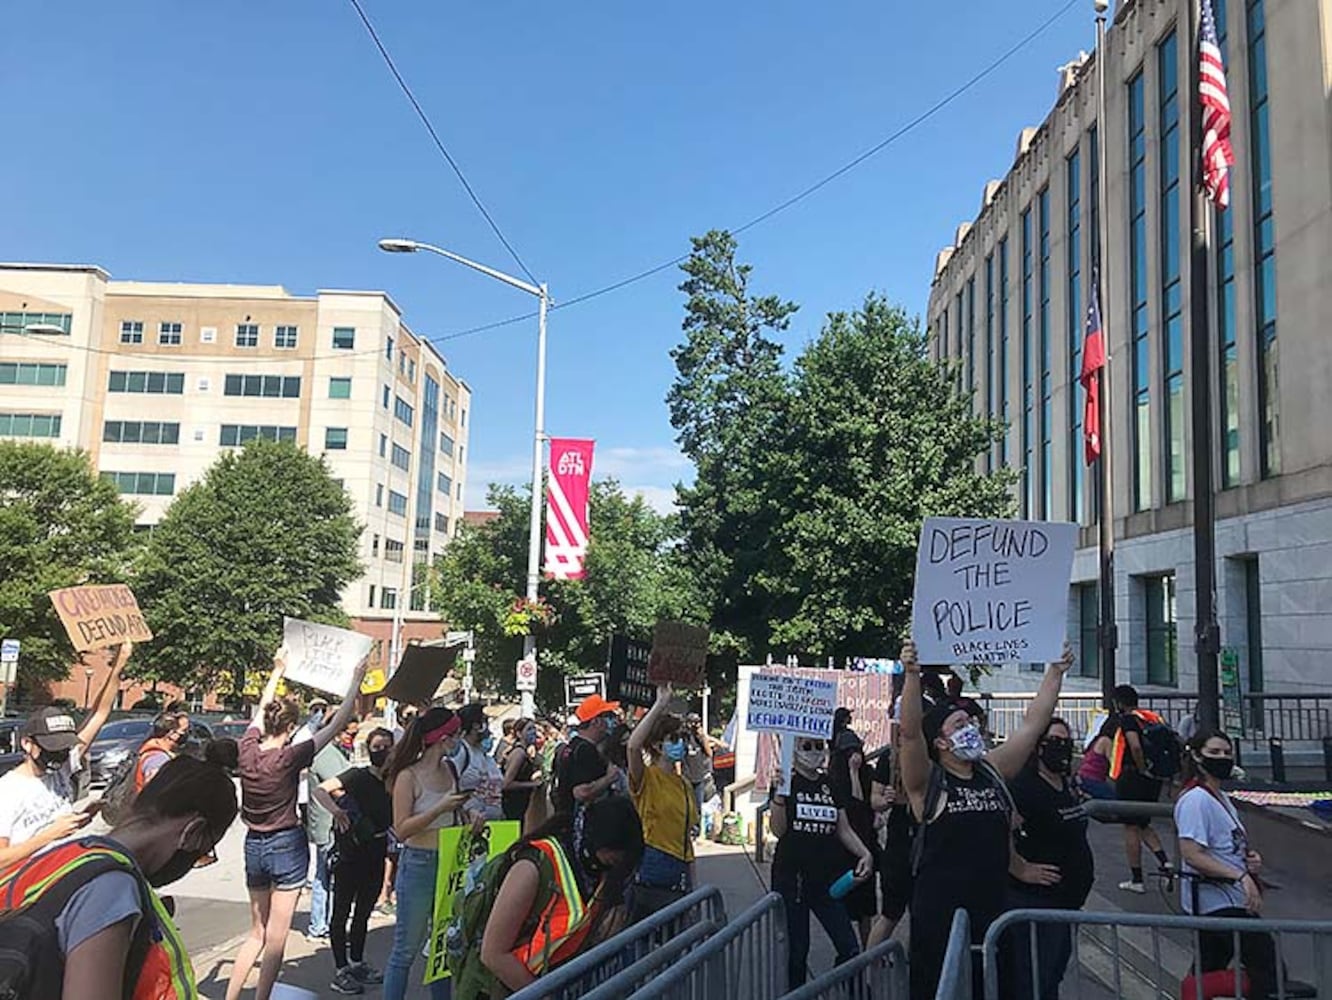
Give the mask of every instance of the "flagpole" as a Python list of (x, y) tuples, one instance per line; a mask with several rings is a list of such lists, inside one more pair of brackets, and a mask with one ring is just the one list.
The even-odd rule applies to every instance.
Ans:
[(1093, 278), (1097, 285), (1105, 360), (1099, 372), (1098, 414), (1100, 453), (1096, 466), (1099, 501), (1097, 505), (1099, 540), (1099, 606), (1097, 631), (1103, 701), (1107, 709), (1113, 708), (1113, 692), (1116, 685), (1116, 653), (1118, 638), (1115, 611), (1113, 484), (1111, 452), (1112, 430), (1110, 416), (1111, 383), (1110, 368), (1111, 356), (1108, 314), (1107, 248), (1110, 219), (1107, 208), (1109, 191), (1106, 117), (1105, 32), (1109, 0), (1095, 0), (1096, 26), (1098, 185), (1098, 212), (1100, 220), (1097, 251), (1098, 259)]
[(1220, 642), (1216, 605), (1215, 540), (1215, 516), (1213, 484), (1211, 345), (1209, 322), (1210, 203), (1203, 184), (1201, 78), (1201, 19), (1200, 0), (1189, 0), (1189, 11), (1192, 52), (1189, 130), (1192, 173), (1190, 285), (1190, 379), (1193, 473), (1193, 530), (1195, 578), (1195, 631), (1198, 684), (1198, 721), (1202, 729), (1219, 727), (1220, 719), (1218, 661)]

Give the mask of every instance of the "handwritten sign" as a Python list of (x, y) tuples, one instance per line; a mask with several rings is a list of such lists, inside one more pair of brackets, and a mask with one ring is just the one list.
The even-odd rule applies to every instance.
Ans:
[(288, 662), (284, 677), (288, 680), (309, 686), (328, 693), (342, 695), (347, 692), (357, 667), (370, 651), (373, 641), (369, 636), (333, 626), (284, 617), (284, 643), (287, 647)]
[(653, 684), (670, 683), (687, 688), (698, 687), (702, 682), (708, 651), (709, 629), (679, 622), (663, 621), (655, 624), (648, 668), (649, 679)]
[(837, 685), (836, 680), (782, 675), (760, 671), (751, 678), (746, 724), (749, 729), (809, 736), (827, 739), (831, 737), (832, 717), (837, 705)]
[(76, 650), (83, 652), (110, 647), (126, 641), (141, 642), (152, 639), (153, 635), (139, 608), (135, 597), (129, 586), (117, 584), (73, 587), (50, 592), (49, 596)]
[(922, 664), (994, 664), (1008, 662), (1047, 662), (1059, 659), (1067, 632), (1068, 596), (1077, 531), (1076, 525), (1064, 523), (948, 518), (927, 518), (923, 526), (917, 556), (913, 610), (913, 634)]
[[(438, 860), (431, 934), (424, 983), (429, 984), (448, 976), (446, 938), (456, 895), (464, 885), (474, 862), (488, 860), (501, 854), (519, 840), (521, 823), (517, 821), (490, 821), (478, 837), (470, 826), (442, 828), (438, 832)], [(478, 865), (473, 874), (480, 874)]]

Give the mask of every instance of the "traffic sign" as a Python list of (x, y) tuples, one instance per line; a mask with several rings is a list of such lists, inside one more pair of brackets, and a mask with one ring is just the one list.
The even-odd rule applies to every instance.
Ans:
[(595, 695), (605, 696), (605, 674), (599, 672), (565, 677), (566, 704), (572, 708), (588, 697)]
[(16, 663), (18, 661), (20, 649), (20, 640), (16, 639), (6, 639), (0, 642), (0, 664)]
[(537, 687), (537, 665), (535, 656), (518, 661), (516, 675), (516, 687), (518, 691), (535, 692)]

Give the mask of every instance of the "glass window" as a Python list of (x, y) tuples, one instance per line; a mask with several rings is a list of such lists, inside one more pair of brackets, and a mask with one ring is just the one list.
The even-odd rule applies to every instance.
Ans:
[(296, 439), (296, 428), (292, 426), (284, 427), (268, 425), (237, 425), (225, 424), (221, 426), (220, 446), (238, 446), (257, 438), (272, 441), (295, 443)]
[(236, 347), (249, 348), (257, 347), (259, 342), (259, 325), (250, 323), (242, 323), (236, 325), (235, 342)]
[(368, 606), (372, 608), (376, 606), (376, 585), (370, 584), (368, 591)]
[(437, 474), (437, 487), (438, 491), (446, 496), (450, 495), (452, 488), (452, 479), (442, 471)]
[(1148, 683), (1165, 686), (1178, 686), (1178, 667), (1176, 593), (1175, 576), (1171, 574), (1144, 578), (1144, 592), (1146, 600), (1146, 627)]
[(142, 394), (182, 394), (184, 387), (184, 373), (132, 371), (126, 372), (110, 371), (107, 391), (115, 393), (120, 392)]
[(449, 532), (450, 526), (449, 517), (442, 513), (435, 513), (435, 531), (446, 534)]
[(134, 443), (174, 445), (179, 443), (179, 423), (173, 422), (141, 421), (117, 421), (109, 420), (104, 423), (103, 441), (110, 443)]
[(55, 414), (0, 413), (0, 437), (55, 438), (60, 437), (62, 415)]
[(1008, 250), (1008, 240), (1005, 236), (999, 243), (999, 283), (998, 338), (999, 368), (997, 377), (998, 399), (997, 415), (1003, 424), (1004, 431), (999, 443), (999, 466), (1007, 467), (1009, 455), (1008, 446), (1010, 420), (1008, 380), (1009, 376), (1008, 310), (1009, 306), (1008, 283), (1009, 273)]
[(393, 359), (393, 353), (394, 341), (392, 337), (387, 337), (385, 347), (385, 358), (391, 363)]
[(376, 484), (375, 504), (378, 508), (383, 506), (383, 498), (384, 488), (383, 484)]
[(1261, 585), (1259, 557), (1253, 556), (1243, 560), (1246, 618), (1246, 646), (1248, 661), (1248, 690), (1252, 693), (1262, 693), (1265, 687), (1263, 656)]
[(351, 396), (351, 377), (330, 377), (329, 382), (329, 398), (334, 399), (349, 399)]
[(182, 324), (178, 322), (161, 322), (159, 326), (158, 344), (178, 347), (182, 341)]
[(976, 391), (975, 360), (975, 348), (976, 288), (975, 275), (968, 277), (966, 289), (967, 297), (967, 325), (965, 359), (966, 369), (966, 384), (968, 392), (974, 397)]
[(441, 432), (440, 437), (440, 451), (446, 455), (451, 456), (454, 454), (454, 439), (446, 433)]
[(282, 349), (293, 349), (297, 347), (299, 334), (298, 326), (291, 325), (284, 325), (274, 327), (274, 340), (275, 348)]
[(408, 379), (414, 383), (416, 378), (416, 361), (412, 359), (409, 359), (408, 364)]
[(394, 588), (383, 587), (382, 593), (381, 608), (385, 610), (392, 610), (396, 608), (397, 600), (397, 590)]
[(122, 321), (120, 332), (120, 342), (123, 344), (143, 344), (143, 321)]
[(391, 459), (391, 463), (396, 467), (404, 471), (409, 471), (411, 455), (408, 450), (395, 443), (392, 446)]
[[(994, 266), (993, 253), (986, 255), (984, 263), (984, 314), (984, 373), (982, 381), (983, 391), (983, 412), (987, 418), (994, 418), (993, 378), (995, 361), (994, 354), (994, 325), (995, 311)], [(992, 469), (992, 449), (987, 449), (986, 458), (987, 473)]]
[(387, 453), (388, 441), (387, 435), (381, 433), (379, 436), (379, 446), (378, 453), (381, 458), (386, 457)]
[(372, 557), (378, 557), (380, 548), (380, 535), (374, 533), (371, 548), (371, 553)]
[(385, 539), (384, 544), (384, 559), (390, 562), (401, 563), (403, 560), (404, 546), (403, 542), (391, 539)]
[(1048, 187), (1041, 190), (1037, 195), (1039, 236), (1038, 288), (1040, 301), (1039, 327), (1040, 375), (1040, 406), (1038, 418), (1040, 445), (1040, 469), (1041, 487), (1036, 498), (1037, 517), (1043, 520), (1052, 515), (1053, 499), (1053, 454), (1052, 443), (1053, 425), (1052, 402), (1052, 351), (1050, 331), (1050, 272), (1051, 240), (1050, 197)]
[(327, 427), (325, 433), (325, 450), (346, 450), (348, 441), (348, 430), (344, 427)]
[(175, 475), (168, 473), (138, 472), (111, 472), (107, 471), (100, 474), (102, 479), (112, 482), (122, 494), (170, 496), (174, 491)]
[(334, 327), (332, 337), (332, 344), (333, 348), (343, 350), (350, 350), (354, 348), (355, 338), (355, 329), (350, 327)]
[(1079, 622), (1080, 648), (1077, 662), (1080, 676), (1087, 677), (1098, 677), (1100, 673), (1098, 636), (1099, 596), (1097, 583), (1085, 583), (1076, 586), (1079, 611)]
[(412, 426), (414, 418), (414, 412), (413, 407), (400, 397), (395, 395), (394, 400), (394, 414), (397, 419), (408, 427)]
[(391, 513), (401, 516), (405, 516), (407, 509), (407, 497), (390, 489), (389, 493), (388, 508)]
[(1032, 349), (1034, 300), (1033, 287), (1033, 239), (1031, 213), (1029, 208), (1022, 212), (1020, 223), (1021, 234), (1022, 274), (1021, 308), (1022, 314), (1021, 339), (1021, 369), (1023, 393), (1022, 407), (1021, 446), (1022, 462), (1020, 506), (1022, 518), (1030, 517), (1035, 511), (1034, 445), (1034, 408)]
[(1159, 103), (1160, 249), (1163, 387), (1165, 401), (1162, 442), (1165, 459), (1165, 499), (1168, 504), (1185, 499), (1187, 487), (1185, 467), (1184, 416), (1185, 405), (1183, 367), (1181, 252), (1180, 122), (1177, 63), (1177, 34), (1172, 32), (1157, 47), (1160, 96)]
[(260, 375), (243, 375), (227, 374), (224, 381), (224, 395), (231, 396), (278, 398), (297, 398), (300, 394), (301, 376)]
[(1079, 383), (1082, 359), (1082, 345), (1085, 334), (1085, 318), (1082, 314), (1081, 231), (1081, 151), (1075, 150), (1065, 161), (1066, 221), (1066, 307), (1065, 318), (1069, 362), (1067, 383), (1070, 388), (1067, 407), (1069, 468), (1068, 481), (1068, 519), (1080, 524), (1088, 522), (1084, 501), (1085, 470), (1082, 421), (1085, 396)]
[(14, 332), (29, 336), (67, 335), (71, 332), (72, 314), (20, 311), (0, 311), (0, 328), (7, 332)]
[(13, 362), (0, 362), (0, 385), (59, 386), (64, 386), (66, 381), (66, 366), (61, 364), (26, 363)]
[[(1216, 272), (1217, 297), (1215, 306), (1217, 319), (1219, 362), (1218, 366), (1219, 382), (1217, 391), (1220, 421), (1220, 484), (1223, 489), (1238, 485), (1240, 476), (1239, 382), (1235, 290), (1235, 266), (1234, 223), (1231, 211), (1218, 209), (1215, 214)], [(1228, 21), (1225, 2), (1213, 6), (1219, 45), (1224, 60), (1228, 65)]]
[(1148, 355), (1148, 309), (1146, 188), (1145, 87), (1143, 74), (1140, 69), (1128, 84), (1129, 184), (1129, 285), (1134, 347), (1132, 354), (1132, 383), (1129, 389), (1134, 418), (1131, 422), (1132, 457), (1132, 495), (1134, 510), (1147, 510), (1151, 502), (1150, 391)]
[(1250, 151), (1253, 203), (1254, 296), (1257, 316), (1259, 471), (1263, 479), (1280, 473), (1279, 400), (1277, 335), (1277, 288), (1275, 270), (1275, 248), (1272, 217), (1272, 179), (1268, 103), (1268, 84), (1264, 0), (1247, 0), (1250, 125), (1251, 147)]
[(390, 405), (390, 399), (391, 395), (389, 386), (386, 385), (382, 387), (382, 405), (384, 409), (388, 409)]

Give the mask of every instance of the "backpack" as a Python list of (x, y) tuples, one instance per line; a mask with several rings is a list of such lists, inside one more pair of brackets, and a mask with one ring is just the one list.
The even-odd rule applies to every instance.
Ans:
[[(478, 858), (469, 865), (462, 884), (454, 896), (452, 914), (447, 925), (445, 941), (446, 963), (455, 984), (460, 983), (465, 969), (478, 964), (483, 932), (501, 886), (516, 858), (513, 851), (506, 851), (491, 859)], [(541, 878), (537, 894), (538, 905), (533, 909), (538, 915), (545, 907), (545, 902), (555, 887), (544, 866), (538, 865)], [(524, 926), (520, 939), (536, 931), (536, 918), (532, 918), (530, 927)]]
[(571, 811), (574, 803), (572, 789), (567, 787), (567, 766), (572, 753), (572, 739), (559, 745), (553, 759), (553, 779), (551, 785), (551, 802), (556, 812)]
[(1141, 742), (1147, 774), (1154, 779), (1168, 780), (1177, 777), (1181, 770), (1181, 762), (1184, 748), (1179, 736), (1169, 724), (1158, 718), (1153, 721), (1141, 720)]
[[(946, 787), (945, 771), (939, 764), (933, 764), (927, 788), (921, 820), (917, 825), (911, 847), (911, 870), (913, 877), (918, 874), (924, 851), (926, 831), (938, 812)], [(982, 759), (975, 763), (976, 772), (986, 774), (999, 790), (1005, 805), (1005, 810), (1010, 825), (1018, 810), (1004, 778), (988, 761)]]
[[(29, 905), (12, 910), (13, 883), (0, 903), (0, 1000), (48, 1000), (62, 996), (65, 961), (60, 949), (56, 920), (74, 895), (94, 878), (109, 872), (128, 871), (139, 880), (141, 901), (145, 915), (154, 912), (137, 873), (111, 857), (101, 857), (80, 865), (56, 881)], [(150, 944), (152, 920), (139, 919), (126, 961), (123, 996), (131, 997)], [(29, 859), (9, 871), (16, 874), (33, 860)]]
[(136, 751), (115, 767), (101, 798), (101, 814), (107, 823), (113, 828), (126, 818), (137, 796), (136, 777), (140, 761), (140, 752)]

